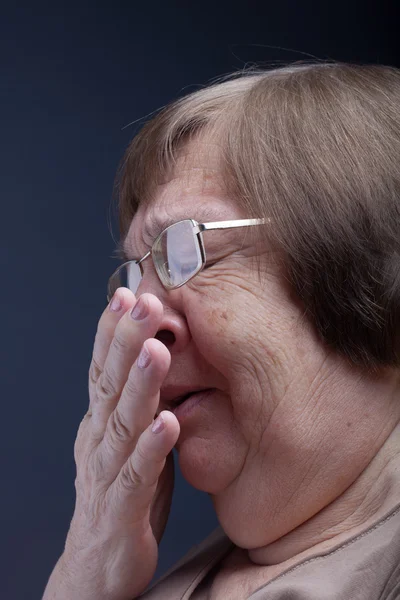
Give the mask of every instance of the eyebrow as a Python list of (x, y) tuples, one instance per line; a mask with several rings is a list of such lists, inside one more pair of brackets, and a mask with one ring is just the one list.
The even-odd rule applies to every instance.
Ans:
[(156, 215), (149, 221), (145, 221), (143, 229), (143, 237), (147, 240), (153, 242), (163, 230), (182, 219), (174, 217), (163, 219)]
[[(217, 221), (222, 219), (222, 215), (218, 214), (215, 210), (203, 210), (202, 219), (196, 219), (192, 217), (177, 218), (177, 217), (162, 218), (155, 214), (151, 220), (145, 222), (143, 228), (143, 237), (149, 241), (148, 249), (150, 249), (153, 242), (164, 229), (177, 222), (187, 219), (192, 219), (200, 223), (204, 223), (212, 221)], [(127, 246), (127, 237), (123, 240), (118, 241), (112, 256), (126, 261), (139, 259), (141, 256), (134, 256)]]
[[(176, 217), (164, 220), (159, 219), (157, 216), (149, 222), (146, 221), (144, 225), (143, 232), (144, 237), (150, 241), (149, 248), (150, 249), (152, 243), (163, 230), (177, 221)], [(127, 237), (124, 239), (118, 241), (112, 255), (112, 257), (127, 261), (140, 259), (139, 255), (135, 256), (133, 254), (127, 246)]]

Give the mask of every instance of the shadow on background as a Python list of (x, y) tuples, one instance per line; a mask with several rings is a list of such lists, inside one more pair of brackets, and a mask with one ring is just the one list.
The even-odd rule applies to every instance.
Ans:
[[(3, 525), (2, 594), (8, 600), (40, 598), (52, 569), (62, 551), (74, 506), (74, 478), (73, 444), (80, 421), (88, 406), (87, 375), (97, 322), (106, 305), (106, 282), (117, 263), (110, 257), (115, 245), (109, 224), (113, 180), (117, 165), (137, 126), (124, 127), (175, 98), (206, 83), (211, 78), (241, 68), (254, 61), (268, 65), (315, 58), (398, 65), (397, 16), (388, 4), (374, 9), (348, 2), (329, 5), (284, 0), (273, 5), (262, 2), (231, 3), (135, 2), (70, 4), (63, 7), (48, 3), (2, 3), (0, 25), (2, 149), (1, 171), (3, 224), (1, 240), (2, 282), (3, 399), (1, 512)], [(156, 578), (218, 525), (208, 496), (191, 488), (178, 472), (171, 517), (161, 547)], [(114, 239), (118, 239), (118, 228), (111, 210), (111, 222)]]

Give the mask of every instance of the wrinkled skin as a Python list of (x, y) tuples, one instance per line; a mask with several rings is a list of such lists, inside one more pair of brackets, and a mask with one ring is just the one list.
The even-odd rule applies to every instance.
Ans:
[[(158, 547), (168, 518), (173, 488), (173, 459), (171, 451), (179, 435), (179, 423), (171, 412), (164, 410), (160, 416), (165, 426), (159, 433), (152, 432), (153, 418), (159, 407), (159, 390), (170, 365), (170, 352), (159, 340), (154, 339), (163, 318), (163, 308), (159, 300), (152, 295), (144, 294), (141, 299), (148, 315), (139, 320), (132, 319), (130, 312), (137, 300), (130, 290), (122, 288), (117, 292), (121, 307), (115, 312), (106, 308), (99, 321), (89, 373), (89, 408), (80, 425), (75, 445), (76, 477), (76, 505), (63, 553), (51, 576), (44, 595), (44, 600), (65, 598), (127, 600), (137, 596), (145, 589), (155, 572), (158, 558)], [(140, 365), (139, 351), (144, 346), (151, 361)]]
[[(400, 419), (398, 375), (388, 371), (373, 377), (347, 364), (321, 342), (281, 273), (276, 251), (268, 244), (268, 225), (264, 244), (256, 243), (245, 229), (204, 232), (207, 267), (183, 287), (168, 292), (162, 287), (150, 258), (143, 262), (144, 276), (135, 296), (144, 298), (149, 311), (145, 320), (133, 321), (128, 313), (136, 298), (123, 287), (117, 293), (124, 305), (118, 314), (106, 310), (100, 319), (90, 374), (90, 408), (80, 427), (75, 450), (77, 466), (77, 505), (59, 571), (54, 572), (44, 598), (68, 598), (72, 590), (79, 589), (81, 600), (88, 598), (124, 600), (142, 592), (153, 576), (157, 562), (157, 546), (167, 521), (174, 482), (170, 451), (176, 445), (183, 475), (193, 486), (210, 494), (220, 522), (228, 536), (257, 564), (273, 564), (362, 522), (371, 514), (355, 510), (369, 493), (371, 507), (379, 504), (381, 486), (374, 487), (381, 470), (374, 457), (388, 443)], [(156, 188), (151, 203), (141, 205), (130, 226), (125, 248), (133, 259), (144, 256), (156, 236), (166, 225), (189, 217), (201, 222), (248, 218), (225, 190), (218, 145), (199, 139), (182, 148), (173, 173)], [(194, 408), (181, 425), (163, 400), (163, 393), (175, 385), (192, 391), (211, 387), (215, 391)], [(153, 358), (149, 368), (140, 371), (135, 361), (144, 341)], [(150, 429), (155, 412), (164, 415), (165, 429), (155, 436)], [(399, 451), (392, 443), (390, 453)]]
[[(311, 518), (337, 498), (355, 482), (393, 430), (399, 418), (398, 374), (387, 371), (375, 378), (352, 367), (323, 344), (305, 317), (304, 308), (294, 296), (281, 273), (276, 252), (268, 243), (268, 229), (266, 225), (266, 241), (264, 247), (255, 246), (245, 229), (204, 232), (203, 237), (209, 266), (181, 288), (168, 292), (161, 286), (150, 258), (143, 263), (144, 276), (138, 291), (154, 293), (163, 302), (166, 318), (163, 327), (175, 333), (175, 343), (169, 346), (172, 362), (164, 385), (177, 382), (216, 388), (218, 392), (202, 403), (182, 425), (178, 445), (180, 466), (185, 477), (192, 485), (210, 494), (222, 525), (229, 536), (237, 545), (251, 550), (263, 548)], [(248, 217), (226, 193), (217, 145), (202, 140), (182, 149), (173, 174), (156, 189), (152, 202), (139, 208), (130, 228), (126, 246), (133, 256), (143, 256), (162, 227), (151, 232), (154, 220), (164, 225), (187, 217), (202, 222), (244, 218)], [(257, 270), (256, 255), (260, 260), (261, 276)]]

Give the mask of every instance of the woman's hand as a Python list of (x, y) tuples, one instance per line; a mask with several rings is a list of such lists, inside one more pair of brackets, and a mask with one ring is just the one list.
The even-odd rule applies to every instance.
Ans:
[(64, 551), (49, 581), (43, 600), (54, 599), (132, 600), (146, 588), (154, 575), (158, 558), (158, 546), (168, 518), (172, 496), (174, 475), (172, 449), (179, 437), (179, 424), (172, 412), (164, 411), (159, 415), (164, 428), (155, 434), (152, 430), (153, 419), (159, 405), (159, 391), (170, 365), (170, 354), (166, 347), (154, 338), (159, 328), (163, 314), (163, 307), (159, 300), (151, 294), (143, 294), (138, 302), (136, 319), (132, 318), (130, 309), (135, 305), (135, 296), (126, 288), (120, 288), (116, 294), (123, 304), (118, 313), (106, 309), (99, 321), (89, 373), (89, 409), (80, 425), (75, 445), (76, 477), (76, 505)]

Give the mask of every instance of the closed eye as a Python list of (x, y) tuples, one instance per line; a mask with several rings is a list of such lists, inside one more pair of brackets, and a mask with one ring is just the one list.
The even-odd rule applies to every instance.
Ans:
[(218, 257), (220, 258), (213, 258), (211, 259), (207, 257), (205, 267), (204, 265), (203, 270), (211, 267), (219, 263), (224, 260), (228, 257), (232, 255), (233, 253), (231, 250), (229, 253), (228, 251), (225, 255)]
[[(203, 270), (205, 270), (213, 266), (217, 263), (219, 262), (219, 260), (215, 260), (213, 261), (207, 261), (203, 268)], [(222, 260), (221, 258), (220, 260)]]

